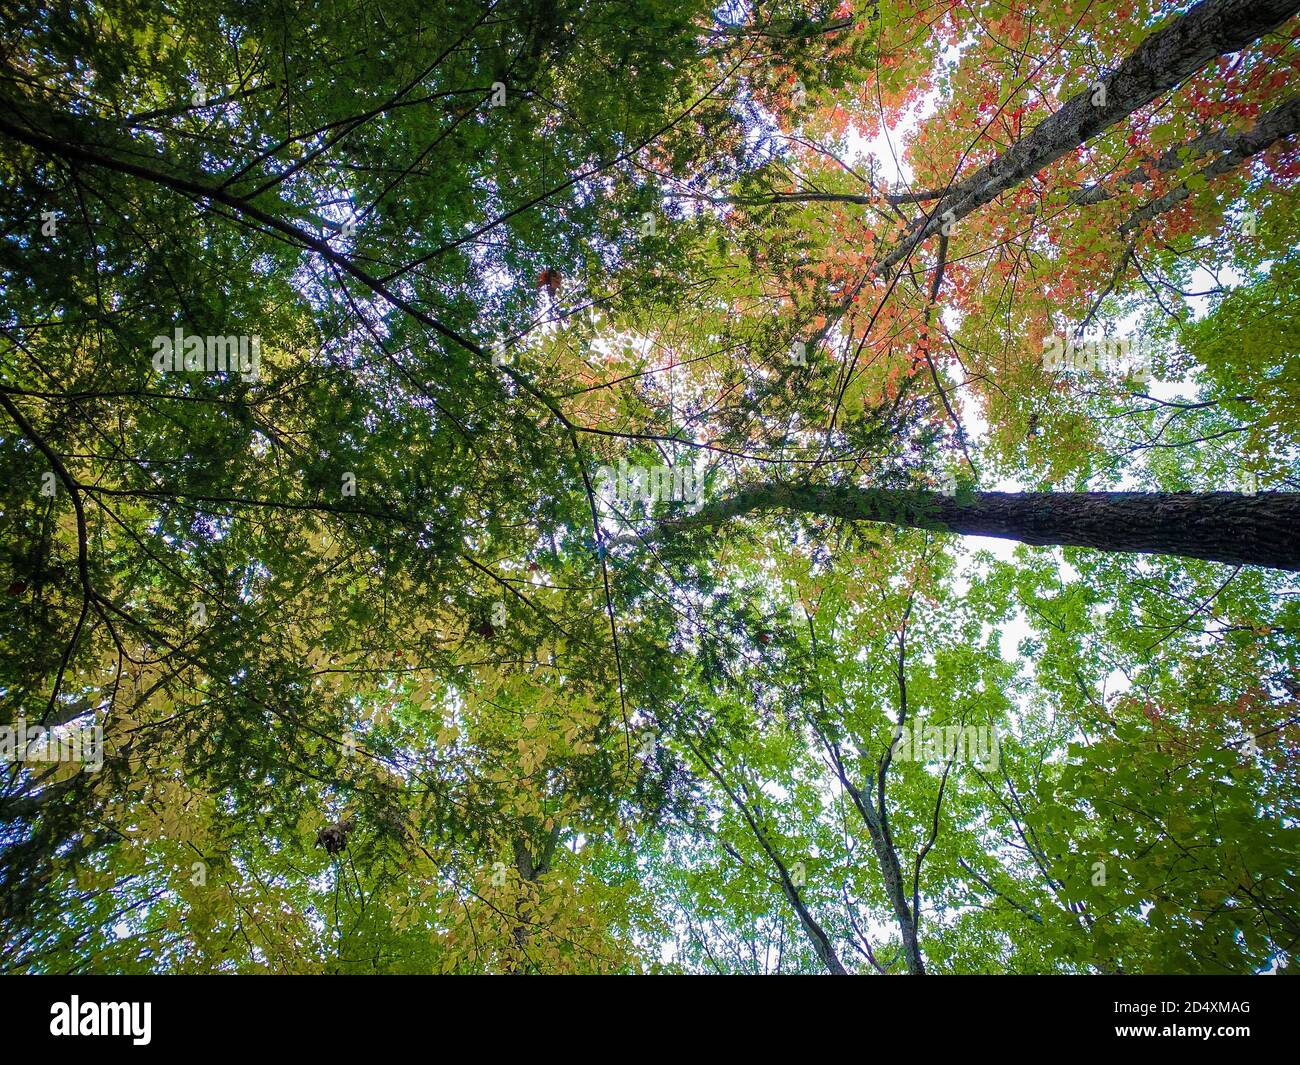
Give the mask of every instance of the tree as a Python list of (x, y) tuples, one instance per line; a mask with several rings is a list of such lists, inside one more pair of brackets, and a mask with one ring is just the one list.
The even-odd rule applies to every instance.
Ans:
[[(9, 15), (0, 88), (3, 563), (1, 722), (13, 737), (0, 781), (0, 962), (6, 971), (603, 972), (1238, 972), (1290, 966), (1300, 930), (1296, 901), (1297, 370), (1294, 330), (1297, 99), (1287, 91), (1297, 4), (1263, 0), (1088, 5), (700, 4), (555, 0), (262, 9), (212, 0), (157, 11), (106, 0), (57, 22), (36, 6)], [(34, 728), (102, 757), (40, 760)], [(1019, 541), (994, 554), (969, 536)]]

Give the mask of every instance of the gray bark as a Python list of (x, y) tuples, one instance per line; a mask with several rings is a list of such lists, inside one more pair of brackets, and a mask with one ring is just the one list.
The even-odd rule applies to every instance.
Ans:
[(886, 272), (929, 236), (939, 231), (946, 218), (954, 223), (1174, 87), (1217, 56), (1233, 53), (1274, 29), (1300, 10), (1298, 0), (1203, 0), (1174, 22), (1145, 39), (1113, 72), (1101, 79), (1106, 89), (1104, 104), (1095, 105), (1092, 85), (1076, 95), (1021, 140), (948, 191), (921, 225), (875, 265), (874, 273)]
[(871, 521), (932, 530), (1009, 539), (1033, 545), (1079, 546), (1107, 551), (1171, 555), (1234, 564), (1300, 570), (1300, 493), (1261, 492), (1255, 496), (1228, 492), (1142, 493), (1134, 492), (1034, 493), (981, 492), (953, 497), (921, 491), (771, 484), (752, 487), (708, 507), (677, 525), (662, 525), (658, 534), (620, 536), (614, 543), (637, 543), (679, 529), (716, 525), (736, 517), (775, 511), (796, 511), (852, 520)]

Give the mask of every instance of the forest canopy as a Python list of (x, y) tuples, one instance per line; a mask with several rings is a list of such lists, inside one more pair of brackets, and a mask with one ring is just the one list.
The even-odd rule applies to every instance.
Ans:
[(1294, 974), (1300, 935), (1300, 189), (1299, 0), (841, 0), (458, 0), (263, 4), (244, 0), (12, 0), (0, 17), (0, 973), (425, 973)]

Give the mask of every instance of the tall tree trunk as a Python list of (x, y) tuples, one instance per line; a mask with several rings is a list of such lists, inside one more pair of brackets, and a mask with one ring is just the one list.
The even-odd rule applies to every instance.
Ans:
[(954, 185), (928, 215), (918, 221), (915, 233), (903, 240), (875, 266), (875, 272), (883, 272), (907, 256), (913, 248), (941, 228), (944, 223), (958, 220), (1173, 88), (1218, 55), (1232, 54), (1282, 24), (1300, 9), (1298, 0), (1203, 0), (1147, 38), (1113, 72), (1101, 79), (1105, 86), (1104, 98), (1088, 85), (1026, 136), (974, 173)]
[[(1300, 571), (1300, 493), (1138, 493), (1134, 492), (1038, 493), (981, 492), (959, 498), (918, 491), (768, 484), (753, 487), (707, 507), (671, 529), (719, 524), (731, 518), (768, 511), (799, 511), (839, 518), (889, 523), (909, 527), (1010, 539), (1033, 545), (1082, 546), (1106, 551), (1160, 554)], [(617, 542), (638, 542), (642, 537), (624, 535)]]
[[(545, 834), (538, 848), (538, 855), (535, 859), (528, 840), (518, 836), (511, 842), (516, 870), (526, 891), (548, 871), (560, 834), (559, 824)], [(515, 926), (512, 932), (512, 940), (518, 956), (510, 971), (514, 975), (527, 973), (527, 948), (531, 935), (531, 907), (525, 895), (521, 894), (515, 904)]]

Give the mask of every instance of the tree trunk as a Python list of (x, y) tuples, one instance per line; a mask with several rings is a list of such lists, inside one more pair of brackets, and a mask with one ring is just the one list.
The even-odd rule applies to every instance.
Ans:
[(1203, 0), (1147, 38), (1113, 72), (1100, 79), (1105, 86), (1104, 97), (1089, 84), (1026, 136), (947, 192), (910, 237), (903, 240), (874, 267), (878, 273), (893, 267), (929, 236), (995, 198), (1169, 90), (1220, 55), (1232, 54), (1279, 26), (1300, 10), (1297, 0)]
[(847, 775), (841, 772), (840, 776), (866, 826), (881, 869), (883, 885), (899, 928), (909, 975), (925, 975), (926, 971), (920, 951), (916, 914), (908, 903), (904, 877), (894, 844), (879, 813), (871, 807), (870, 782), (866, 795), (849, 781)]
[[(1010, 539), (1033, 545), (1078, 546), (1113, 552), (1134, 552), (1195, 558), (1231, 564), (1300, 570), (1300, 493), (1264, 492), (1254, 495), (1225, 492), (1180, 493), (1095, 492), (1091, 493), (1021, 493), (983, 492), (955, 497), (920, 491), (768, 484), (752, 488), (705, 508), (679, 526), (716, 525), (731, 518), (764, 511), (793, 510), (852, 520), (872, 521), (932, 530)], [(619, 537), (617, 542), (638, 542), (636, 535)]]

